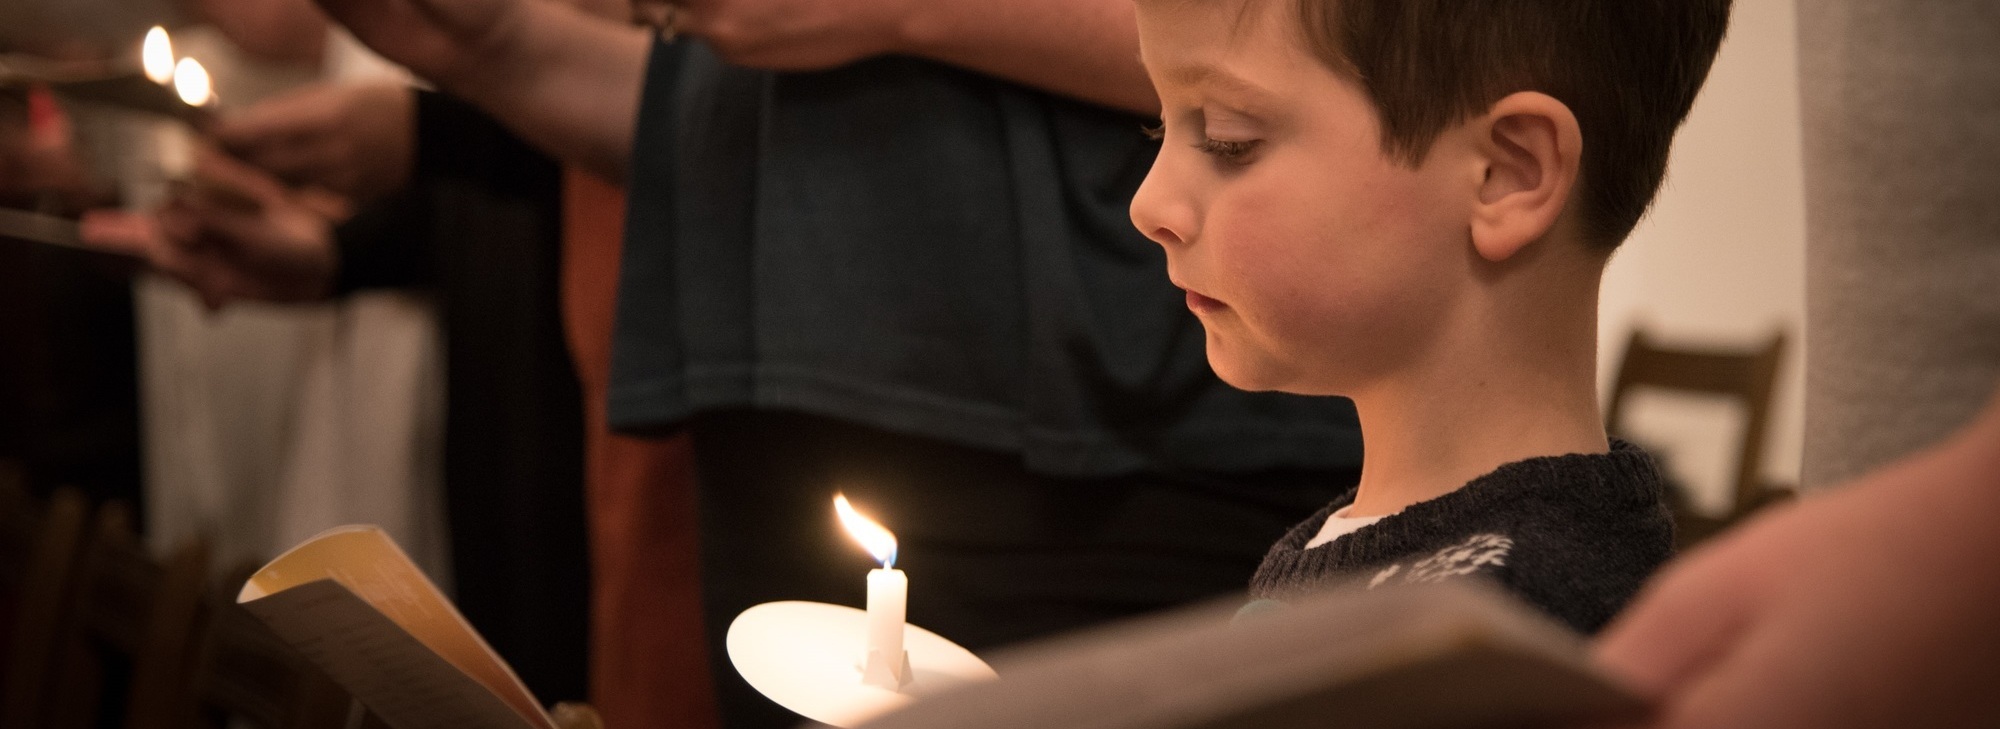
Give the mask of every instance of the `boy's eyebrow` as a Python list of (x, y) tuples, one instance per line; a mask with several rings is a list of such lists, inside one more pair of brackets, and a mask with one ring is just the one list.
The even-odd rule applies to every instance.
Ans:
[(1177, 83), (1192, 86), (1208, 86), (1245, 94), (1261, 100), (1278, 98), (1278, 94), (1214, 65), (1202, 63), (1194, 63), (1173, 66), (1165, 70), (1165, 74), (1169, 79)]

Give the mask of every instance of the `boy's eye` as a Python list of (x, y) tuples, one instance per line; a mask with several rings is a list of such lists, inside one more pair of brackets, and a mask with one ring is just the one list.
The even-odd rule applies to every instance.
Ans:
[(1195, 146), (1204, 153), (1224, 161), (1241, 161), (1258, 145), (1258, 140), (1222, 140), (1203, 137)]
[(1143, 125), (1141, 128), (1141, 132), (1147, 139), (1155, 141), (1163, 140), (1165, 136), (1165, 127), (1164, 120), (1153, 124)]

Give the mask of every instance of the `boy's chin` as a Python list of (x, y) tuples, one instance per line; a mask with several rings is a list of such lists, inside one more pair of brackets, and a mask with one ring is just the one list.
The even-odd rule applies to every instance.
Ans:
[(1312, 383), (1305, 382), (1294, 372), (1267, 362), (1243, 362), (1231, 357), (1219, 355), (1212, 345), (1209, 351), (1209, 363), (1211, 368), (1224, 383), (1240, 390), (1256, 392), (1274, 391), (1305, 395), (1319, 395), (1336, 394)]

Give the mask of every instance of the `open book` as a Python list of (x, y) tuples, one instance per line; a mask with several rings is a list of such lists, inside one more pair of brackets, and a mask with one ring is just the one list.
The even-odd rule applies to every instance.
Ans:
[(1587, 661), (1583, 638), (1493, 587), (1474, 581), (1457, 581), (1369, 590), (1354, 586), (1270, 610), (1237, 612), (1237, 604), (1217, 604), (1044, 641), (995, 658), (994, 667), (1002, 679), (945, 691), (862, 725), (859, 729), (1062, 727), (1066, 729), (1276, 729), (1346, 727), (1388, 729), (1567, 726), (1571, 722), (1626, 718), (1643, 710), (1644, 704)]
[(374, 526), (347, 526), (324, 531), (257, 570), (238, 594), (238, 602), (337, 681), (394, 729), (464, 728), (501, 729), (555, 729), (555, 725), (520, 680), (386, 534)]
[[(999, 655), (993, 664), (1001, 679), (942, 691), (862, 725), (859, 729), (1013, 729), (1024, 726), (1075, 729), (1277, 729), (1335, 727), (1398, 729), (1553, 726), (1630, 717), (1645, 705), (1588, 662), (1583, 638), (1484, 582), (1457, 580), (1423, 585), (1337, 590), (1275, 609), (1239, 611), (1235, 602), (1198, 607), (1042, 641)], [(556, 729), (554, 724), (519, 680), (385, 534), (375, 527), (341, 527), (318, 535), (259, 570), (244, 587), (238, 601), (321, 667), (394, 728)]]

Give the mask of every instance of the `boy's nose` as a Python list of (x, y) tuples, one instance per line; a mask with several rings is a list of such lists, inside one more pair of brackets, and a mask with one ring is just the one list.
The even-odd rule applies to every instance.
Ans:
[(1148, 238), (1161, 245), (1171, 247), (1185, 243), (1190, 214), (1185, 204), (1175, 204), (1168, 190), (1170, 175), (1165, 175), (1157, 162), (1135, 194), (1129, 209), (1131, 219), (1136, 228)]

